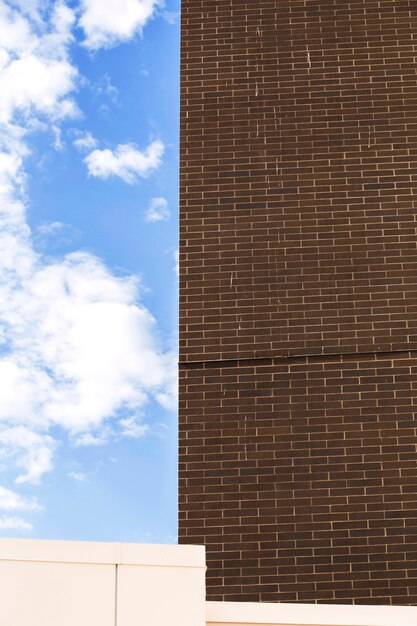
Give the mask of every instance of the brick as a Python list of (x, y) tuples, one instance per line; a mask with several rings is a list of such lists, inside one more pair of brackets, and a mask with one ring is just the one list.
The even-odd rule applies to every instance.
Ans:
[(416, 556), (417, 366), (417, 197), (416, 49), (417, 11), (410, 0), (316, 0), (182, 0), (180, 206), (180, 436), (179, 541), (207, 544), (209, 600), (417, 605)]

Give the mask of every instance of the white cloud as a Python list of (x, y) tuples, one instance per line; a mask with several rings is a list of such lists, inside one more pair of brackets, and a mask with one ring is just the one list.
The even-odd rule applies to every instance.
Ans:
[[(0, 421), (45, 427), (57, 425), (74, 435), (99, 428), (104, 420), (124, 409), (135, 409), (145, 406), (151, 393), (157, 398), (167, 383), (167, 355), (160, 352), (156, 335), (156, 322), (148, 310), (138, 303), (138, 283), (133, 277), (121, 278), (112, 275), (99, 260), (87, 253), (73, 253), (54, 263), (46, 265), (32, 254), (23, 257), (22, 276), (15, 277), (12, 284), (0, 285), (0, 326), (3, 331), (3, 344), (7, 352), (0, 359), (0, 379), (6, 383), (0, 387)], [(36, 472), (29, 468), (24, 479), (37, 478)], [(24, 433), (21, 432), (13, 445), (19, 445)], [(31, 252), (28, 246), (17, 253)], [(0, 431), (0, 446), (3, 441)]]
[(31, 498), (25, 498), (13, 491), (0, 486), (0, 510), (7, 511), (39, 511), (41, 507), (39, 505), (35, 499)]
[(11, 120), (13, 113), (19, 112), (30, 113), (30, 109), (35, 108), (40, 112), (58, 118), (75, 113), (75, 107), (72, 101), (63, 97), (72, 85), (75, 78), (75, 72), (71, 66), (65, 62), (40, 58), (35, 55), (31, 55), (27, 57), (12, 61), (0, 77), (0, 122), (5, 123)]
[(0, 30), (2, 37), (0, 44), (0, 123), (9, 124), (15, 120), (18, 113), (27, 116), (36, 113), (46, 115), (53, 119), (60, 119), (76, 113), (77, 109), (69, 94), (75, 87), (77, 71), (68, 58), (67, 47), (72, 40), (71, 29), (75, 19), (74, 14), (65, 4), (58, 2), (54, 7), (51, 19), (51, 28), (48, 32), (39, 34), (29, 21), (18, 12), (9, 8), (4, 4), (0, 4)]
[(141, 33), (144, 27), (154, 14), (157, 7), (162, 3), (158, 0), (81, 0), (82, 13), (79, 22), (85, 33), (85, 46), (93, 50), (105, 47), (110, 47), (120, 42), (127, 41), (137, 33)]
[(85, 150), (86, 151), (94, 149), (97, 145), (97, 141), (90, 132), (86, 132), (78, 131), (77, 134), (78, 139), (74, 140), (73, 144), (77, 149), (81, 151)]
[(132, 144), (122, 144), (118, 146), (114, 152), (109, 149), (99, 150), (98, 148), (85, 157), (84, 162), (86, 163), (89, 175), (104, 179), (114, 176), (120, 178), (127, 183), (132, 184), (136, 182), (139, 177), (147, 177), (151, 172), (159, 167), (161, 163), (162, 156), (164, 152), (164, 144), (160, 141), (154, 141), (142, 152)]
[(15, 53), (30, 51), (34, 46), (36, 39), (33, 35), (30, 24), (18, 11), (14, 11), (3, 2), (0, 5), (0, 29), (2, 33), (1, 44), (2, 51), (7, 53), (11, 52)]
[(167, 221), (170, 216), (170, 212), (168, 207), (168, 203), (166, 199), (162, 197), (158, 197), (156, 198), (152, 198), (148, 209), (145, 216), (145, 221), (148, 222)]
[(32, 525), (19, 517), (9, 516), (2, 516), (0, 519), (0, 530), (19, 530), (28, 531), (32, 530)]
[(42, 9), (46, 8), (45, 7), (45, 0), (9, 0), (9, 4), (19, 8), (21, 12), (36, 21), (39, 22), (41, 18)]
[[(67, 436), (74, 445), (100, 445), (109, 441), (115, 432), (124, 436), (141, 436), (147, 425), (128, 416), (141, 414), (146, 404), (153, 400), (166, 407), (175, 405), (176, 383), (176, 353), (160, 346), (156, 321), (141, 301), (141, 288), (136, 277), (115, 275), (93, 254), (77, 252), (51, 260), (36, 252), (26, 218), (24, 161), (29, 152), (26, 143), (26, 133), (37, 131), (57, 132), (59, 120), (77, 111), (72, 98), (78, 75), (69, 57), (69, 46), (72, 42), (73, 12), (61, 2), (56, 3), (47, 23), (39, 23), (6, 6), (0, 1), (0, 30), (4, 36), (0, 41), (0, 461), (12, 473), (16, 484), (39, 482), (45, 473), (53, 470), (54, 454), (62, 438)], [(159, 165), (163, 150), (162, 142), (154, 142), (142, 153), (131, 145), (121, 146), (115, 151), (96, 151), (89, 154), (93, 175), (104, 176), (116, 175), (132, 183), (137, 176), (145, 176)], [(33, 502), (3, 488), (0, 497), (4, 510), (36, 510)], [(1, 517), (0, 528), (30, 530), (30, 524), (18, 517)], [(61, 230), (60, 222), (40, 228), (41, 235), (50, 235)], [(37, 2), (30, 5), (35, 12)]]

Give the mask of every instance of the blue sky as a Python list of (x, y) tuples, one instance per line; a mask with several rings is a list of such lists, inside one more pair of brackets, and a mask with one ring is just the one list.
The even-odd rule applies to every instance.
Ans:
[(0, 532), (1, 536), (175, 543), (176, 539), (177, 483), (176, 370), (177, 354), (177, 226), (178, 212), (179, 0), (72, 0), (0, 0)]

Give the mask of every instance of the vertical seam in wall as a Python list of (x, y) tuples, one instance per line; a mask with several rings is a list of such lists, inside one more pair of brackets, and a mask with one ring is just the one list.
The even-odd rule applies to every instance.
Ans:
[(118, 622), (118, 565), (116, 562), (115, 567), (115, 585), (114, 606), (114, 626), (117, 626)]

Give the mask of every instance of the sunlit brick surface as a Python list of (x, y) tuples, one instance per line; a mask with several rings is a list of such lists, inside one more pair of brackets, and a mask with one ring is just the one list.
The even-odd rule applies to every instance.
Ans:
[(210, 599), (417, 604), (417, 440), (415, 427), (417, 344), (417, 194), (417, 1), (405, 0), (182, 0), (180, 328), (180, 541), (208, 544)]

